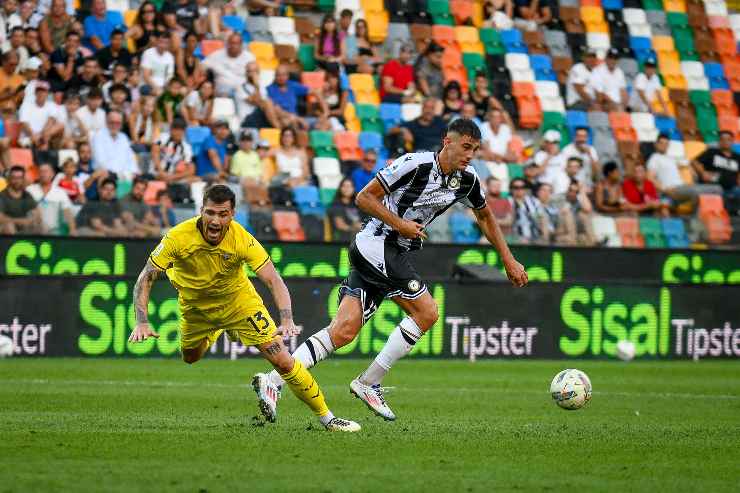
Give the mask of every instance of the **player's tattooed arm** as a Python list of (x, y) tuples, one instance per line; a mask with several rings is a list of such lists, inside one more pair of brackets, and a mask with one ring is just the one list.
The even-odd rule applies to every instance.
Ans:
[(148, 305), (151, 288), (153, 283), (159, 275), (160, 271), (148, 260), (138, 277), (133, 290), (135, 313), (137, 323), (148, 323)]
[(272, 262), (268, 260), (256, 273), (259, 278), (271, 291), (275, 304), (278, 308), (280, 317), (280, 331), (283, 336), (290, 336), (295, 335), (299, 332), (294, 323), (290, 295), (287, 287), (282, 278), (276, 270)]

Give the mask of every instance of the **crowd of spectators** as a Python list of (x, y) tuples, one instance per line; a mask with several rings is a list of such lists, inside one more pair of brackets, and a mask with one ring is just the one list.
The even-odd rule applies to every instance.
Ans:
[[(0, 229), (7, 234), (21, 233), (153, 237), (175, 224), (174, 206), (192, 206), (191, 186), (197, 182), (224, 182), (237, 189), (245, 199), (254, 193), (276, 206), (290, 206), (292, 189), (315, 183), (307, 132), (314, 130), (339, 132), (347, 129), (346, 110), (350, 97), (348, 73), (376, 75), (381, 102), (420, 104), (419, 116), (385, 131), (382, 152), (369, 148), (359, 160), (341, 163), (344, 175), (326, 215), (334, 240), (345, 240), (360, 227), (362, 218), (352, 199), (387, 161), (408, 151), (438, 150), (447, 124), (458, 117), (472, 118), (482, 130), (481, 150), (472, 164), (486, 186), (489, 204), (507, 233), (520, 242), (597, 245), (590, 218), (596, 213), (669, 216), (683, 203), (696, 204), (700, 193), (722, 193), (731, 205), (738, 202), (740, 158), (732, 149), (733, 135), (722, 132), (718, 148), (708, 149), (690, 164), (697, 184), (686, 185), (679, 172), (679, 162), (668, 153), (669, 138), (660, 134), (646, 163), (627, 170), (612, 162), (602, 162), (586, 127), (575, 129), (572, 142), (562, 146), (563, 136), (557, 129), (523, 137), (504, 103), (491, 94), (486, 73), (476, 73), (465, 91), (458, 81), (446, 81), (443, 72), (443, 47), (431, 41), (418, 54), (414, 43), (402, 44), (394, 57), (369, 40), (367, 23), (350, 11), (323, 15), (315, 40), (315, 59), (324, 81), (320, 87), (305, 86), (295, 65), (278, 64), (272, 81), (265, 81), (258, 62), (241, 35), (221, 23), (222, 15), (263, 15), (285, 10), (280, 4), (267, 1), (213, 5), (207, 1), (140, 2), (130, 27), (101, 0), (85, 1), (77, 11), (66, 0), (2, 1), (0, 12), (0, 102), (5, 136), (0, 141)], [(653, 60), (647, 60), (627, 92), (627, 78), (617, 64), (618, 53), (609, 50), (603, 63), (588, 49), (570, 70), (564, 94), (569, 109), (667, 111)], [(536, 29), (553, 21), (548, 3), (495, 0), (486, 3), (487, 24), (500, 28)], [(217, 102), (224, 98), (232, 100), (236, 121), (218, 117)], [(208, 135), (196, 146), (188, 141), (189, 128), (209, 128)], [(202, 40), (222, 40), (223, 46), (204, 57), (199, 52)], [(262, 127), (280, 131), (276, 145), (259, 137)], [(29, 150), (37, 167), (17, 162), (18, 150)], [(514, 162), (522, 172), (502, 182), (503, 171)], [(164, 187), (151, 191), (150, 181), (164, 183)]]

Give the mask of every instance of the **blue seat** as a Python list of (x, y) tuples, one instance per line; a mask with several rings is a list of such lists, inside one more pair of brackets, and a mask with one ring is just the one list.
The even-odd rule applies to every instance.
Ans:
[(201, 147), (203, 143), (211, 134), (210, 128), (206, 127), (188, 127), (186, 130), (186, 139), (193, 149), (193, 153), (196, 157), (200, 153)]
[(480, 238), (480, 234), (473, 219), (465, 213), (459, 212), (451, 213), (449, 221), (450, 229), (454, 243), (464, 243), (468, 244), (473, 243), (477, 243)]
[(249, 221), (249, 213), (248, 208), (244, 206), (241, 206), (237, 208), (234, 218), (235, 221), (246, 229), (251, 231), (250, 229), (251, 227)]
[(678, 129), (676, 120), (674, 118), (661, 116), (655, 116), (655, 123), (656, 127), (660, 133), (668, 135), (670, 140), (683, 140), (680, 132)]
[(630, 36), (629, 41), (630, 47), (633, 51), (636, 59), (640, 62), (643, 62), (649, 58), (658, 58), (652, 47), (651, 39), (646, 37), (636, 37)]
[(601, 5), (603, 9), (608, 10), (620, 10), (624, 8), (623, 1), (621, 0), (602, 0)]
[(314, 186), (302, 186), (293, 188), (293, 198), (302, 216), (303, 215), (321, 215), (325, 212), (321, 201), (319, 189)]
[(667, 218), (662, 220), (662, 227), (663, 233), (666, 238), (666, 243), (669, 248), (687, 248), (689, 245), (689, 240), (686, 234), (684, 223), (680, 218)]
[(736, 153), (740, 153), (740, 144), (733, 144), (732, 147), (732, 151)]
[(523, 40), (522, 34), (518, 29), (501, 30), (501, 39), (506, 49), (506, 53), (528, 53), (527, 47)]
[(384, 124), (385, 129), (389, 129), (398, 126), (402, 120), (401, 105), (396, 103), (381, 103), (379, 109), (379, 115)]
[(571, 110), (566, 111), (566, 124), (570, 127), (576, 128), (577, 127), (589, 127), (588, 119), (586, 111)]
[(704, 69), (706, 77), (725, 77), (724, 70), (722, 64), (714, 62), (708, 62), (704, 64)]
[(557, 76), (553, 70), (551, 58), (547, 55), (543, 55), (530, 55), (530, 65), (535, 73), (536, 80), (545, 81), (557, 81)]
[(363, 151), (367, 151), (368, 149), (372, 149), (377, 151), (383, 148), (383, 140), (381, 135), (375, 132), (364, 132), (359, 133), (359, 143), (360, 147)]
[(225, 27), (229, 28), (237, 33), (241, 33), (246, 30), (245, 20), (242, 17), (233, 15), (222, 16), (222, 21)]

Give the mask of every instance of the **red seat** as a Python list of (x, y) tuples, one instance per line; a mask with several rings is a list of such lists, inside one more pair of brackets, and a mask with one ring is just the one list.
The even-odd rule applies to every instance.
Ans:
[(519, 124), (522, 128), (533, 129), (539, 128), (542, 124), (543, 116), (539, 99), (536, 97), (516, 97), (519, 116)]
[(165, 190), (167, 187), (167, 183), (163, 181), (152, 180), (147, 183), (147, 187), (144, 194), (144, 202), (149, 205), (155, 205), (158, 203), (157, 198), (157, 193), (161, 190)]
[(301, 226), (298, 213), (291, 211), (277, 211), (273, 213), (273, 226), (277, 233), (279, 239), (285, 241), (305, 241), (305, 234)]
[(26, 181), (29, 183), (37, 182), (38, 178), (38, 169), (33, 160), (33, 154), (30, 149), (20, 148), (12, 148), (9, 150), (11, 166), (20, 166), (24, 168), (26, 172)]
[(617, 232), (618, 232), (622, 240), (622, 246), (626, 247), (643, 248), (645, 247), (644, 239), (640, 232), (638, 219), (634, 217), (617, 217), (615, 220)]
[(358, 161), (363, 158), (363, 153), (359, 145), (358, 133), (354, 132), (337, 132), (334, 136), (334, 142), (339, 154), (340, 159), (343, 161), (351, 160)]
[(301, 83), (306, 86), (312, 89), (323, 90), (325, 79), (325, 71), (320, 71), (310, 72), (304, 71), (301, 75)]
[(707, 231), (708, 239), (710, 243), (725, 243), (729, 241), (732, 235), (732, 229), (727, 211), (724, 208), (723, 200), (721, 195), (707, 194), (701, 194), (699, 198), (698, 216), (704, 225)]

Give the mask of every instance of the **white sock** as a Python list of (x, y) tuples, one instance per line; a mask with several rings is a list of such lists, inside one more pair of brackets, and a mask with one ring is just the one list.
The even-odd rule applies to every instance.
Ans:
[(319, 416), (320, 421), (323, 426), (327, 426), (330, 421), (335, 417), (331, 411), (328, 412), (328, 413), (323, 416)]
[[(307, 339), (304, 343), (300, 345), (292, 355), (296, 359), (301, 362), (306, 369), (310, 369), (318, 363), (328, 357), (335, 349), (330, 337), (328, 330), (324, 328)], [(269, 375), (270, 381), (277, 386), (280, 387), (285, 383), (276, 370), (273, 370)]]
[(394, 363), (410, 352), (423, 333), (414, 320), (410, 317), (405, 317), (393, 331), (389, 337), (385, 345), (368, 368), (360, 377), (360, 381), (367, 385), (371, 385), (380, 384), (383, 378), (388, 372)]

